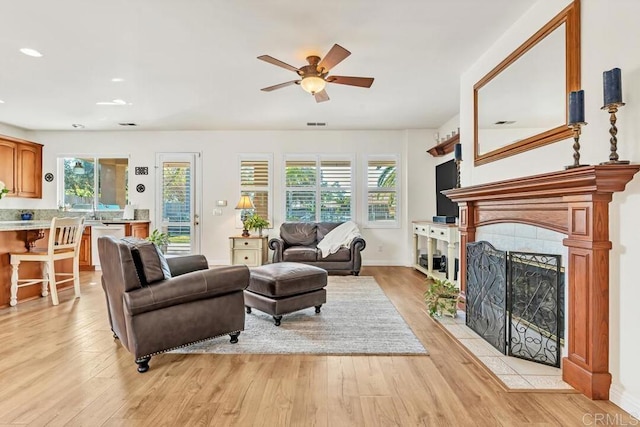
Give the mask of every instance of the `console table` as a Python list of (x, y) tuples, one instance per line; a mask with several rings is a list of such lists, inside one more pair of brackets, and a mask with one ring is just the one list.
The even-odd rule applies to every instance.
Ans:
[[(458, 227), (454, 224), (436, 223), (429, 221), (412, 221), (413, 237), (413, 267), (418, 270), (429, 276), (438, 276), (433, 270), (433, 257), (435, 250), (437, 240), (447, 242), (447, 269), (449, 281), (454, 282), (455, 272), (456, 245), (459, 241), (458, 234)], [(427, 267), (426, 269), (419, 264), (419, 240), (420, 236), (427, 237)]]

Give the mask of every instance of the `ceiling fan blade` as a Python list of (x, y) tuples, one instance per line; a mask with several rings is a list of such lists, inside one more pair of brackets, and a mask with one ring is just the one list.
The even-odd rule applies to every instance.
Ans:
[(267, 92), (282, 88), (288, 86), (295, 84), (299, 84), (301, 80), (293, 80), (295, 81), (291, 81), (271, 86), (260, 89)]
[(330, 76), (326, 78), (327, 82), (340, 84), (347, 85), (363, 87), (368, 88), (373, 84), (374, 78), (364, 77), (337, 76)]
[(298, 73), (298, 68), (297, 68), (279, 60), (272, 57), (268, 55), (263, 55), (256, 58), (272, 64), (289, 70)]
[(351, 52), (337, 44), (334, 45), (319, 63), (317, 68), (322, 69), (323, 67), (326, 72), (349, 56)]
[(324, 102), (330, 100), (330, 99), (326, 91), (326, 90), (323, 89), (323, 90), (314, 94), (315, 99), (317, 103)]

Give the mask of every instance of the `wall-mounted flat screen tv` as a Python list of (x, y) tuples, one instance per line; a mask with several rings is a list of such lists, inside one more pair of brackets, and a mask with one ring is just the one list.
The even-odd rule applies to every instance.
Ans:
[(436, 166), (436, 194), (437, 216), (447, 216), (458, 217), (459, 213), (457, 203), (452, 202), (449, 198), (442, 194), (441, 191), (455, 188), (457, 180), (457, 172), (455, 160), (453, 159)]

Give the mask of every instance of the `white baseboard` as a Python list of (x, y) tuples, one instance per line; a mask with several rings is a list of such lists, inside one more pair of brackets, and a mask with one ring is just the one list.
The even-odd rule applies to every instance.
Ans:
[(617, 384), (612, 384), (610, 388), (610, 401), (617, 405), (625, 411), (632, 415), (632, 416), (640, 420), (640, 397), (632, 394), (628, 392), (621, 386)]
[(366, 260), (368, 261), (363, 260), (362, 265), (363, 266), (407, 266), (401, 263), (400, 263), (396, 260)]
[[(372, 261), (363, 261), (362, 266), (395, 266), (410, 267), (412, 266), (402, 263), (400, 263), (396, 260), (376, 260)], [(214, 259), (210, 260), (208, 259), (209, 266), (219, 266), (230, 265), (229, 259)], [(270, 258), (268, 262), (271, 262)]]

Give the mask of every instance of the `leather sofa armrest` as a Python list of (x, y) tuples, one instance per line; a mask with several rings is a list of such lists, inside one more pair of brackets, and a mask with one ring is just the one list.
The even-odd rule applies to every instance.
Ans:
[(194, 271), (205, 270), (209, 268), (207, 260), (203, 255), (189, 255), (185, 256), (167, 258), (167, 261), (172, 277), (179, 276)]
[(249, 269), (244, 265), (236, 265), (197, 271), (183, 274), (177, 277), (162, 281), (124, 294), (124, 304), (127, 314), (133, 316), (143, 313), (190, 302), (214, 297), (243, 290), (249, 285)]
[(269, 248), (273, 251), (273, 256), (272, 261), (273, 263), (282, 262), (283, 258), (284, 242), (281, 238), (272, 238), (268, 243)]
[(362, 259), (361, 256), (361, 251), (365, 249), (366, 245), (365, 240), (359, 237), (352, 239), (350, 246), (351, 254), (351, 258), (353, 265), (353, 270), (354, 274), (358, 274), (361, 268)]
[(366, 243), (364, 239), (360, 237), (356, 237), (351, 241), (350, 246), (352, 253), (358, 251), (358, 252), (364, 250), (366, 247)]

